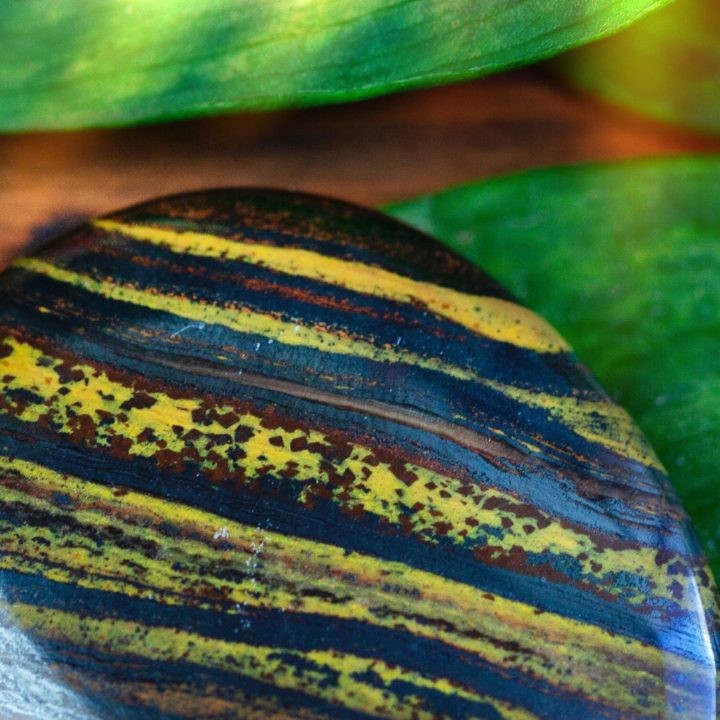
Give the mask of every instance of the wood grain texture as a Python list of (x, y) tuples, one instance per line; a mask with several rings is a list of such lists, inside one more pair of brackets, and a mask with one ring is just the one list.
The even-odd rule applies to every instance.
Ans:
[(511, 171), (562, 163), (720, 149), (720, 142), (690, 135), (628, 115), (574, 94), (537, 70), (524, 70), (464, 85), (403, 94), (367, 102), (272, 115), (235, 116), (161, 126), (108, 131), (0, 136), (0, 265), (32, 238), (72, 222), (158, 195), (208, 187), (249, 185), (278, 186), (328, 194), (370, 205), (384, 204), (459, 183)]
[(489, 276), (424, 235), (372, 211), (300, 194), (226, 190), (159, 200), (95, 221), (12, 266), (0, 278), (0, 609), (15, 624), (91, 718), (210, 718), (537, 720), (545, 718), (714, 720), (716, 714), (717, 608), (712, 580), (661, 464), (628, 417), (606, 395), (550, 325), (514, 302)]

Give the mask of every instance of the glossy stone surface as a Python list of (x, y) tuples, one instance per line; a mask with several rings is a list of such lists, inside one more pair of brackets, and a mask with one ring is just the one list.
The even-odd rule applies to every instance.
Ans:
[(604, 719), (665, 717), (702, 720), (716, 718), (717, 618), (713, 583), (662, 467), (626, 414), (612, 403), (551, 327), (513, 301), (488, 277), (432, 240), (381, 215), (338, 202), (283, 192), (227, 190), (154, 201), (87, 225), (6, 271), (0, 280), (0, 716), (23, 712), (34, 718), (235, 718), (323, 720), (373, 718)]

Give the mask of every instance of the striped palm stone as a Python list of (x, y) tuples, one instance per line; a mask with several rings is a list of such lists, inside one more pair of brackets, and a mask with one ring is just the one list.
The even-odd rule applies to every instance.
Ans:
[(265, 190), (224, 190), (160, 199), (93, 221), (16, 263), (0, 277), (0, 716), (40, 719), (231, 718), (321, 720), (477, 718), (491, 720), (668, 718), (706, 720), (716, 717), (717, 618), (712, 579), (662, 466), (626, 413), (612, 402), (555, 331), (476, 268), (424, 235), (372, 211), (312, 196)]

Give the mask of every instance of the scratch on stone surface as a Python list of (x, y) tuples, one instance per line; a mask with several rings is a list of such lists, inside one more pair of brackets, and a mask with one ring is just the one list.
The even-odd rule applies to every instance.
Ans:
[(171, 338), (176, 337), (190, 329), (199, 329), (201, 330), (205, 328), (205, 323), (201, 322), (191, 323), (174, 332), (170, 336)]

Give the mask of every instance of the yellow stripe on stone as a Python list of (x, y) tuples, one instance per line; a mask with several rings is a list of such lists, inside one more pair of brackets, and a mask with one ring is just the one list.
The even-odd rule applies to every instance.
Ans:
[(524, 389), (484, 378), (483, 383), (512, 399), (532, 408), (545, 410), (552, 419), (559, 421), (587, 440), (604, 446), (620, 455), (650, 467), (666, 472), (661, 462), (628, 413), (620, 406), (610, 402), (602, 403), (571, 396), (561, 397), (547, 393)]
[(330, 330), (320, 325), (308, 326), (283, 320), (273, 315), (255, 312), (246, 307), (222, 306), (197, 301), (178, 295), (164, 294), (150, 290), (142, 290), (128, 284), (121, 284), (106, 280), (100, 280), (56, 266), (48, 262), (32, 258), (21, 258), (14, 266), (40, 274), (113, 300), (129, 303), (152, 310), (167, 312), (191, 321), (220, 325), (238, 332), (261, 336), (284, 345), (305, 347), (328, 353), (362, 358), (382, 362), (407, 364), (441, 372), (461, 380), (472, 380), (479, 379), (474, 373), (433, 358), (426, 358), (407, 351), (395, 349), (389, 346), (378, 346), (368, 341), (354, 338), (346, 333)]
[[(0, 481), (4, 503), (21, 502), (56, 518), (51, 527), (0, 525), (0, 543), (6, 553), (0, 560), (0, 566), (87, 588), (149, 599), (169, 605), (191, 605), (232, 614), (241, 613), (247, 608), (278, 609), (362, 622), (389, 629), (400, 629), (462, 649), (502, 668), (517, 669), (571, 692), (596, 693), (602, 701), (621, 709), (634, 708), (639, 698), (646, 698), (649, 716), (664, 709), (664, 676), (711, 674), (715, 671), (657, 648), (551, 612), (538, 613), (536, 608), (394, 561), (384, 560), (324, 543), (294, 537), (228, 520), (206, 511), (132, 491), (117, 495), (113, 488), (59, 473), (31, 462), (0, 456)], [(107, 539), (99, 542), (81, 531), (85, 523)], [(56, 506), (57, 492), (67, 496), (66, 506)], [(176, 527), (171, 544), (162, 529)], [(679, 697), (687, 691), (671, 685), (668, 690)], [(141, 551), (149, 546), (161, 548), (160, 554)], [(63, 515), (72, 520), (64, 532)]]
[[(443, 536), (457, 544), (482, 545), (487, 558), (499, 562), (519, 549), (528, 554), (572, 557), (588, 582), (602, 583), (617, 571), (652, 582), (650, 597), (664, 598), (678, 607), (692, 607), (693, 597), (687, 594), (687, 584), (695, 581), (680, 557), (673, 559), (686, 571), (670, 577), (656, 564), (654, 547), (628, 546), (625, 550), (599, 546), (589, 535), (565, 526), (560, 520), (539, 509), (528, 515), (523, 500), (495, 488), (461, 480), (406, 461), (399, 469), (376, 457), (370, 446), (352, 445), (342, 460), (328, 460), (336, 451), (336, 440), (314, 429), (267, 427), (262, 418), (227, 404), (215, 405), (198, 397), (174, 397), (161, 392), (144, 393), (152, 400), (151, 406), (126, 407), (136, 395), (135, 388), (112, 379), (103, 371), (88, 365), (72, 365), (76, 380), (69, 382), (62, 374), (62, 361), (27, 343), (8, 338), (0, 342), (11, 351), (0, 359), (0, 376), (5, 376), (7, 398), (16, 390), (29, 391), (17, 407), (0, 399), (0, 410), (28, 423), (50, 423), (57, 432), (70, 436), (81, 435), (81, 442), (102, 448), (120, 440), (128, 456), (148, 458), (171, 455), (173, 462), (198, 464), (208, 478), (221, 481), (233, 478), (249, 481), (270, 473), (300, 483), (299, 502), (309, 502), (318, 486), (326, 487), (331, 499), (347, 511), (360, 510), (433, 543)], [(608, 584), (603, 592), (615, 592), (630, 604), (646, 603), (649, 594), (641, 586)], [(222, 453), (227, 446), (243, 450), (242, 458), (234, 461)], [(335, 484), (327, 466), (330, 461), (335, 477), (352, 477), (352, 482)], [(215, 420), (205, 417), (212, 410)], [(244, 439), (236, 439), (237, 429)]]
[[(172, 314), (192, 321), (220, 325), (239, 332), (259, 335), (287, 346), (302, 346), (329, 353), (364, 358), (379, 362), (407, 364), (442, 373), (461, 380), (476, 382), (500, 391), (513, 399), (533, 407), (551, 408), (553, 417), (581, 436), (629, 458), (662, 469), (661, 465), (628, 416), (610, 401), (583, 401), (582, 413), (577, 412), (577, 399), (570, 397), (562, 397), (528, 391), (494, 382), (471, 371), (444, 362), (438, 358), (426, 357), (387, 346), (377, 346), (368, 341), (330, 330), (318, 325), (310, 327), (286, 321), (268, 314), (258, 313), (242, 307), (221, 306), (195, 301), (183, 296), (164, 294), (106, 280), (100, 280), (56, 266), (48, 262), (31, 258), (17, 260), (15, 266), (78, 287), (106, 298)], [(592, 430), (594, 419), (605, 420), (604, 425), (613, 430), (606, 435)]]
[[(54, 641), (93, 647), (113, 655), (142, 657), (153, 662), (182, 662), (238, 674), (279, 688), (297, 691), (345, 708), (392, 720), (435, 720), (452, 717), (424, 707), (421, 691), (429, 690), (448, 696), (493, 706), (504, 720), (536, 720), (536, 715), (489, 696), (475, 693), (441, 677), (430, 677), (375, 658), (368, 658), (332, 650), (299, 651), (289, 648), (256, 645), (213, 638), (171, 627), (156, 627), (126, 620), (93, 617), (57, 610), (50, 612), (32, 605), (19, 603), (9, 606), (2, 602), (22, 628)], [(416, 687), (419, 694), (395, 695), (391, 686), (396, 682)]]
[(270, 268), (275, 271), (335, 285), (353, 291), (407, 304), (419, 304), (436, 314), (459, 324), (475, 333), (492, 339), (539, 352), (557, 353), (570, 350), (567, 343), (552, 327), (536, 314), (515, 303), (494, 297), (473, 295), (431, 283), (412, 279), (377, 266), (331, 257), (307, 249), (272, 246), (225, 238), (210, 234), (122, 223), (110, 220), (95, 220), (95, 226), (109, 232), (115, 232), (166, 248), (176, 253), (204, 257), (235, 260)]
[(212, 720), (290, 720), (337, 720), (336, 713), (329, 715), (322, 711), (305, 707), (293, 706), (290, 710), (285, 698), (257, 695), (225, 684), (221, 687), (212, 683), (194, 684), (190, 681), (181, 682), (176, 678), (142, 678), (122, 680), (114, 675), (109, 681), (97, 676), (85, 674), (80, 670), (65, 664), (62, 674), (64, 684), (74, 687), (89, 696), (103, 694), (115, 702), (154, 708), (164, 717)]

